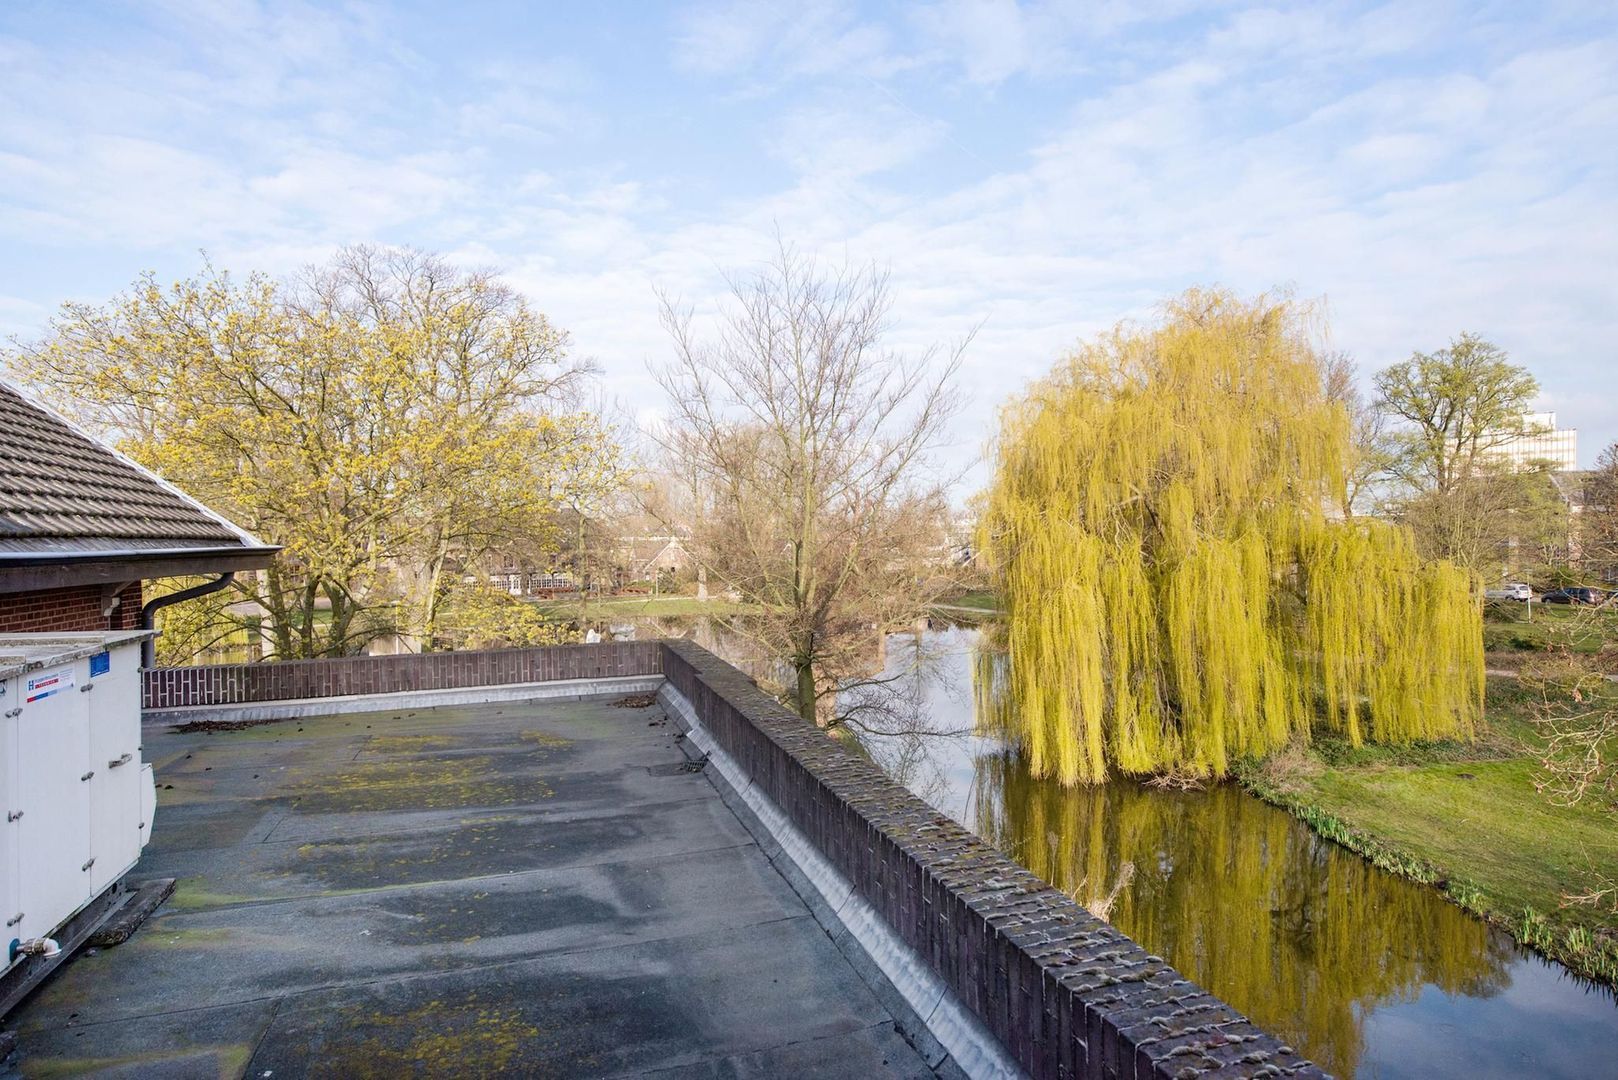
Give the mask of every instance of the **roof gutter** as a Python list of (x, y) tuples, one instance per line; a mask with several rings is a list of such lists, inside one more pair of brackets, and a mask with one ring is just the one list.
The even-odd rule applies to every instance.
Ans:
[[(220, 591), (231, 584), (235, 575), (233, 570), (220, 575), (217, 579), (155, 598), (142, 605), (140, 617), (140, 629), (153, 630), (157, 611), (168, 606)], [(155, 666), (155, 637), (149, 636), (142, 640), (142, 667), (149, 670)]]
[(228, 556), (261, 555), (267, 559), (281, 550), (279, 546), (269, 545), (250, 547), (238, 544), (201, 547), (182, 547), (47, 551), (0, 551), (0, 568), (90, 563), (105, 561), (131, 562), (184, 558), (202, 558)]
[(107, 549), (88, 551), (0, 551), (0, 594), (85, 585), (102, 585), (163, 577), (198, 576), (259, 569), (268, 566), (280, 548), (272, 546), (244, 547), (235, 544), (205, 547)]

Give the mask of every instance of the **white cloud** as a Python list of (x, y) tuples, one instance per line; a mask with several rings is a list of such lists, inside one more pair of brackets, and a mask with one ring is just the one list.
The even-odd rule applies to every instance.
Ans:
[(600, 128), (600, 120), (580, 103), (581, 93), (593, 83), (589, 75), (573, 60), (537, 60), (521, 65), (505, 62), (481, 65), (471, 83), (472, 95), (454, 108), (458, 133), (471, 140), (520, 138), (554, 145), (562, 136)]
[(25, 338), (37, 333), (38, 329), (50, 318), (52, 311), (47, 305), (22, 297), (0, 295), (0, 343), (14, 337)]
[[(778, 231), (814, 254), (875, 260), (893, 269), (896, 344), (916, 350), (984, 323), (961, 377), (970, 406), (955, 428), (955, 461), (971, 460), (991, 430), (996, 405), (1076, 340), (1190, 285), (1219, 283), (1250, 292), (1286, 285), (1330, 300), (1336, 343), (1371, 370), (1468, 328), (1492, 337), (1538, 373), (1565, 421), (1581, 426), (1587, 459), (1618, 431), (1618, 366), (1609, 326), (1618, 304), (1618, 29), (1582, 42), (1531, 39), (1401, 8), (1215, 11), (1182, 21), (1188, 5), (932, 4), (884, 27), (842, 4), (703, 7), (680, 21), (674, 57), (686, 85), (743, 97), (758, 123), (722, 131), (748, 175), (712, 177), (713, 201), (699, 205), (656, 166), (630, 170), (610, 147), (606, 160), (580, 159), (586, 137), (611, 130), (615, 117), (585, 65), (489, 66), (424, 96), (414, 77), (421, 59), (371, 24), (309, 29), (281, 58), (245, 56), (270, 15), (252, 7), (224, 15), (224, 40), (199, 68), (142, 65), (0, 41), (0, 58), (14, 73), (0, 92), (0, 234), (33, 244), (147, 250), (210, 248), (225, 265), (287, 269), (352, 240), (407, 240), (476, 264), (496, 264), (606, 369), (606, 391), (633, 413), (656, 415), (659, 394), (643, 367), (667, 352), (654, 305), (658, 286), (710, 309), (726, 269), (756, 266)], [(956, 142), (1015, 91), (1018, 108), (1040, 108), (1039, 136), (968, 161)], [(31, 298), (21, 279), (0, 281), (0, 325), (25, 323), (56, 298)], [(933, 90), (933, 117), (900, 106)], [(429, 121), (411, 126), (378, 103), (388, 101)], [(502, 162), (495, 151), (508, 144), (534, 151)], [(245, 65), (239, 78), (215, 71), (235, 58)], [(953, 94), (966, 106), (952, 114), (937, 102)]]
[(851, 71), (871, 75), (889, 74), (903, 63), (892, 53), (888, 31), (859, 17), (851, 5), (837, 0), (809, 0), (793, 4), (762, 4), (740, 0), (700, 5), (685, 14), (675, 45), (675, 61), (687, 70), (702, 74), (764, 79), (767, 83), (787, 78)]
[(799, 175), (852, 179), (884, 172), (909, 162), (939, 145), (946, 135), (946, 125), (941, 121), (924, 119), (881, 100), (808, 106), (787, 114), (767, 142), (770, 152), (791, 166)]
[(926, 9), (918, 16), (919, 24), (944, 46), (959, 55), (967, 78), (976, 83), (993, 83), (1001, 81), (1022, 70), (1031, 60), (1030, 19), (1015, 0), (949, 0)]

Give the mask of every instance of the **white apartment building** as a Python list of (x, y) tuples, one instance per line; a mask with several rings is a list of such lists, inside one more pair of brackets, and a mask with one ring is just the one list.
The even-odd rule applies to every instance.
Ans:
[(1494, 452), (1502, 456), (1515, 467), (1521, 467), (1533, 462), (1549, 461), (1554, 472), (1577, 470), (1577, 429), (1557, 429), (1555, 412), (1523, 414), (1521, 425), (1521, 433), (1496, 447)]

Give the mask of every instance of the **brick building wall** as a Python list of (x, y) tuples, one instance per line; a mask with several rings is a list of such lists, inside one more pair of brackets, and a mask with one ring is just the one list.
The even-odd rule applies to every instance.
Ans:
[(120, 603), (110, 617), (102, 615), (102, 586), (90, 585), (14, 593), (0, 593), (0, 633), (34, 633), (133, 629), (138, 626), (142, 601), (141, 582), (129, 583), (119, 594)]

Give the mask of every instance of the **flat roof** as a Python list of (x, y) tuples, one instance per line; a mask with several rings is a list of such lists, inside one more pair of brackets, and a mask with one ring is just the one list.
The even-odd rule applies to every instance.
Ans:
[(149, 726), (143, 743), (160, 791), (153, 841), (131, 878), (178, 877), (177, 893), (124, 945), (76, 958), (7, 1021), (18, 1034), (20, 1074), (125, 1066), (144, 1077), (194, 1074), (392, 1076), (408, 1073), (625, 1076), (670, 1069), (669, 1075), (932, 1076), (921, 1056), (895, 1031), (894, 1020), (685, 751), (659, 706), (620, 707), (607, 699), (378, 712), (289, 720), (233, 731), (182, 732)]
[(0, 634), (0, 679), (8, 679), (26, 672), (72, 662), (112, 648), (137, 643), (155, 635), (155, 631), (143, 630), (109, 631), (25, 633)]

